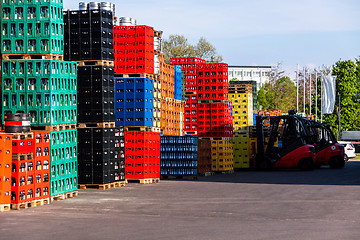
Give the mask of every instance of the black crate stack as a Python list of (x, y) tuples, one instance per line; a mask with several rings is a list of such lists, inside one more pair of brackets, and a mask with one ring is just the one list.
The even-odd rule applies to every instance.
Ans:
[(64, 52), (64, 58), (78, 62), (78, 132), (79, 150), (78, 161), (79, 183), (85, 185), (96, 184), (94, 185), (108, 184), (116, 182), (121, 182), (125, 180), (124, 134), (122, 127), (115, 127), (114, 102), (114, 83), (113, 30), (113, 9), (109, 6), (104, 6), (103, 4), (93, 3), (85, 4), (81, 3), (78, 10), (68, 10), (64, 11), (64, 43), (65, 47)]

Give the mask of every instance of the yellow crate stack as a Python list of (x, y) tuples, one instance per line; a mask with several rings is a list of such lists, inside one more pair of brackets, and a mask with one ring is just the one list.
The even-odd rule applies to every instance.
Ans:
[(233, 124), (234, 130), (233, 145), (233, 156), (234, 166), (233, 164), (235, 170), (242, 169), (246, 169), (250, 168), (251, 164), (251, 149), (249, 133), (249, 127), (253, 125), (253, 105), (252, 84), (229, 84), (229, 98), (232, 102)]
[(230, 99), (232, 103), (233, 115), (233, 121), (234, 133), (243, 133), (247, 134), (249, 129), (248, 128), (248, 127), (253, 125), (253, 100), (252, 93), (233, 93), (229, 94), (229, 99)]
[(211, 161), (212, 171), (226, 171), (228, 172), (233, 170), (233, 138), (229, 137), (224, 137), (226, 138), (210, 138), (211, 144)]
[(239, 169), (250, 168), (251, 151), (250, 150), (251, 148), (249, 135), (245, 134), (237, 134), (239, 135), (234, 135), (233, 140), (234, 145), (233, 147), (234, 165), (234, 169)]

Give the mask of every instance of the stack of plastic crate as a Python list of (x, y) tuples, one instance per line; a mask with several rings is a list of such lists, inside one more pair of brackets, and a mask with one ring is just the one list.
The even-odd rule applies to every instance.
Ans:
[(214, 171), (226, 172), (233, 171), (233, 145), (232, 141), (233, 133), (233, 120), (231, 102), (228, 97), (228, 65), (224, 63), (205, 63), (198, 66), (197, 75), (198, 121), (198, 134), (199, 138), (209, 138), (211, 142), (211, 170)]
[(0, 212), (10, 210), (11, 198), (11, 191), (12, 163), (12, 135), (3, 133), (1, 133), (0, 136)]
[[(53, 199), (58, 197), (63, 198), (77, 195), (77, 132), (76, 128), (77, 114), (76, 110), (77, 100), (76, 63), (63, 60), (63, 16), (62, 11), (63, 5), (62, 1), (29, 0), (25, 2), (21, 1), (2, 1), (1, 9), (3, 13), (1, 39), (3, 47), (1, 50), (2, 54), (2, 95), (3, 99), (2, 112), (2, 122), (6, 113), (12, 113), (21, 112), (30, 113), (31, 117), (32, 130), (40, 130), (51, 131), (51, 141), (50, 146), (53, 160), (50, 164), (51, 173), (50, 180), (50, 194)], [(53, 144), (62, 139), (56, 139), (56, 135), (61, 137), (70, 134), (64, 130), (71, 132), (74, 137), (64, 144)]]
[[(179, 76), (179, 68), (177, 68), (177, 73), (175, 77), (175, 73), (174, 66), (165, 63), (164, 58), (162, 53), (160, 59), (160, 73), (161, 95), (161, 124), (162, 134), (168, 136), (179, 136), (183, 135), (182, 128), (182, 119), (181, 112), (183, 112), (184, 103), (181, 99), (181, 90), (177, 89), (177, 99), (175, 96), (176, 87), (181, 86), (181, 76)], [(175, 80), (176, 79), (177, 84), (175, 87)]]
[[(161, 33), (148, 26), (140, 25), (138, 26), (114, 26), (114, 52), (115, 60), (114, 64), (115, 80), (115, 122), (116, 126), (123, 126), (125, 131), (125, 174), (126, 182), (134, 182), (147, 183), (158, 182), (160, 178), (160, 147), (161, 93), (160, 72), (154, 73), (154, 65), (155, 51), (159, 57), (160, 50), (154, 48), (154, 36), (161, 39)], [(158, 44), (155, 45), (159, 48)]]
[(197, 95), (197, 81), (198, 73), (197, 75), (199, 65), (205, 63), (205, 60), (199, 58), (193, 57), (183, 57), (179, 58), (171, 58), (171, 65), (179, 65), (184, 73), (185, 82), (184, 86), (185, 90), (185, 95), (184, 118), (184, 130), (185, 134), (198, 135), (197, 116), (197, 106), (198, 102)]
[(78, 158), (79, 174), (79, 182), (82, 188), (98, 185), (101, 188), (106, 189), (113, 186), (118, 186), (125, 182), (124, 145), (124, 136), (118, 133), (123, 132), (123, 128), (115, 128), (114, 101), (114, 77), (113, 34), (113, 14), (112, 9), (105, 8), (99, 3), (95, 3), (88, 4), (80, 3), (79, 6), (83, 10), (72, 10), (64, 11), (65, 39), (65, 58), (78, 61), (78, 116), (79, 152)]
[(229, 86), (229, 99), (231, 100), (233, 109), (233, 116), (234, 138), (234, 170), (250, 168), (250, 157), (251, 159), (249, 140), (249, 130), (250, 126), (253, 126), (253, 107), (252, 84), (233, 83), (233, 81)]
[(196, 136), (161, 136), (161, 176), (164, 178), (172, 177), (197, 176), (198, 158), (198, 140)]

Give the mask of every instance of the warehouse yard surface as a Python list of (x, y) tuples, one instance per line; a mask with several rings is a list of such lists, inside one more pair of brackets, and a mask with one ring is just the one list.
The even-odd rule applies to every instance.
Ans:
[(360, 239), (360, 160), (354, 160), (347, 163), (344, 169), (335, 169), (324, 168), (307, 172), (292, 170), (268, 172), (239, 172), (234, 174), (203, 177), (196, 181), (161, 181), (161, 183), (148, 185), (134, 185), (102, 191), (98, 190), (79, 191), (78, 197), (44, 206), (0, 213), (0, 239), (146, 239), (244, 239), (248, 240), (255, 239), (327, 239)]

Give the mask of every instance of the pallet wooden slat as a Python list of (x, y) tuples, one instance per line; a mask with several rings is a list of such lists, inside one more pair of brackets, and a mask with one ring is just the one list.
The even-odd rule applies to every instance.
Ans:
[(58, 60), (63, 61), (63, 55), (57, 54), (2, 54), (2, 60)]
[(100, 123), (79, 123), (77, 124), (77, 128), (114, 128), (115, 126), (115, 122), (102, 122)]
[(139, 184), (145, 184), (158, 183), (160, 182), (160, 178), (150, 178), (148, 179), (128, 179), (124, 180), (126, 181), (126, 184), (136, 183)]
[(125, 186), (125, 181), (120, 181), (122, 182), (116, 182), (104, 184), (79, 184), (79, 189), (83, 190), (92, 189), (104, 190), (118, 187), (122, 187)]

